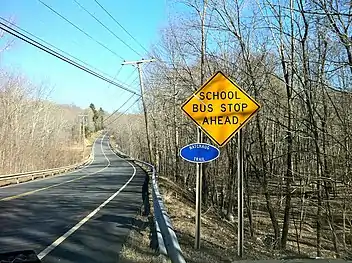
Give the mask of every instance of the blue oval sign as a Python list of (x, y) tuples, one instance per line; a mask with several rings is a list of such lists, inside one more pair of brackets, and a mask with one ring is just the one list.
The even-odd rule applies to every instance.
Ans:
[(210, 162), (218, 158), (220, 154), (220, 150), (212, 145), (204, 143), (195, 143), (184, 146), (180, 151), (180, 156), (187, 161), (195, 163), (203, 163)]

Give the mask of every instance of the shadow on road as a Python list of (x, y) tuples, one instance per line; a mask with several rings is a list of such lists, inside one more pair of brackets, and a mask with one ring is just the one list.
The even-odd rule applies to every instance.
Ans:
[(116, 220), (129, 226), (131, 230), (128, 237), (124, 243), (124, 246), (119, 255), (117, 262), (123, 263), (140, 262), (154, 262), (158, 255), (158, 247), (157, 238), (153, 216), (151, 212), (151, 205), (150, 182), (150, 175), (146, 174), (142, 187), (141, 196), (143, 204), (140, 208), (139, 215), (133, 220), (133, 224), (129, 219), (118, 217)]
[[(26, 249), (32, 249), (38, 254), (87, 216), (119, 189), (130, 179), (132, 169), (128, 163), (123, 162), (113, 170), (109, 168), (102, 172), (86, 177), (82, 180), (78, 180), (29, 195), (21, 198), (0, 202), (0, 253)], [(116, 262), (122, 246), (126, 242), (126, 238), (131, 230), (141, 232), (149, 226), (135, 217), (139, 214), (149, 214), (150, 210), (147, 189), (145, 183), (147, 177), (142, 169), (137, 168), (137, 172), (133, 180), (113, 199), (94, 216), (46, 256), (42, 262), (59, 263), (70, 263), (83, 262), (87, 263), (106, 262)], [(93, 171), (99, 168), (105, 164), (97, 162), (94, 166)]]
[(142, 196), (143, 206), (142, 215), (145, 216), (149, 216), (150, 212), (150, 204), (149, 197), (150, 199), (149, 190), (149, 185), (150, 177), (147, 173), (142, 187)]

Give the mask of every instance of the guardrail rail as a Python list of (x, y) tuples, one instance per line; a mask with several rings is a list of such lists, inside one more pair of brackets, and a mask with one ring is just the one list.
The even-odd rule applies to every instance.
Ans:
[(67, 166), (49, 169), (35, 171), (31, 171), (22, 173), (17, 173), (4, 175), (0, 175), (0, 182), (7, 181), (8, 181), (10, 185), (12, 180), (12, 182), (20, 183), (22, 178), (30, 178), (30, 180), (33, 180), (40, 177), (43, 178), (57, 174), (62, 173), (68, 172), (68, 171), (80, 168), (90, 163), (93, 159), (94, 158), (92, 153), (91, 153), (88, 159), (83, 161), (83, 162), (78, 163)]
[(111, 147), (115, 152), (118, 155), (123, 158), (129, 158), (129, 161), (133, 161), (152, 173), (152, 193), (154, 213), (154, 221), (156, 229), (158, 244), (158, 249), (160, 254), (165, 256), (169, 258), (173, 263), (184, 263), (186, 262), (183, 256), (178, 240), (170, 219), (169, 215), (168, 215), (161, 196), (158, 185), (158, 180), (157, 171), (153, 165), (143, 161), (131, 158), (116, 148)]

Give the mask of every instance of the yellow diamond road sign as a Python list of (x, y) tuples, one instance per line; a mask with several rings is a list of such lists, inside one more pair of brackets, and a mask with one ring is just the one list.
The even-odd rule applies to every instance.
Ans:
[(260, 105), (240, 88), (239, 86), (219, 71), (212, 77), (185, 102), (181, 108), (212, 140), (220, 146), (224, 146), (255, 114), (259, 110)]

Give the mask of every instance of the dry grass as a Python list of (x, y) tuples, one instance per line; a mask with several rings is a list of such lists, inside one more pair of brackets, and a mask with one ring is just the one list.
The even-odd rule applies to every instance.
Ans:
[(194, 248), (195, 212), (194, 204), (190, 200), (193, 198), (185, 198), (185, 192), (164, 180), (159, 180), (164, 202), (172, 221), (172, 223), (177, 232), (178, 239), (182, 250), (186, 260), (186, 262), (193, 263), (231, 262), (237, 259), (236, 252), (236, 233), (232, 226), (228, 222), (222, 221), (215, 217), (211, 210), (203, 213), (202, 220), (201, 249), (196, 251)]
[(135, 219), (141, 223), (139, 230), (132, 229), (124, 245), (120, 254), (119, 262), (123, 263), (127, 263), (134, 262), (139, 263), (156, 262), (152, 260), (154, 260), (156, 256), (155, 252), (150, 248), (150, 230), (148, 226), (149, 224), (148, 218), (139, 216)]
[[(74, 155), (75, 158), (71, 158), (71, 160), (67, 160), (67, 165), (75, 163), (80, 163), (81, 161), (85, 160), (89, 157), (92, 150), (92, 146), (97, 137), (101, 136), (101, 132), (100, 131), (96, 133), (93, 133), (90, 137), (86, 139), (86, 147), (84, 153), (84, 159), (82, 157), (82, 146), (80, 145), (73, 145), (65, 149), (67, 157)], [(37, 175), (33, 176), (33, 177), (30, 175), (19, 179), (19, 183), (21, 183), (37, 179), (41, 179), (44, 177), (41, 175)], [(0, 181), (0, 187), (1, 187), (17, 183), (15, 179), (11, 179), (13, 180)], [(58, 175), (60, 173), (54, 173), (50, 175), (47, 175), (45, 178), (52, 176)]]
[(123, 263), (172, 263), (166, 260), (162, 257), (157, 254), (156, 249), (156, 242), (154, 225), (152, 212), (148, 217), (144, 216), (137, 216), (134, 225), (136, 227), (131, 230), (122, 249), (120, 253), (118, 262)]
[[(238, 259), (237, 254), (237, 224), (228, 221), (219, 217), (217, 213), (211, 208), (207, 211), (203, 211), (202, 218), (201, 249), (198, 251), (194, 249), (195, 211), (194, 199), (192, 195), (165, 178), (160, 177), (159, 182), (163, 196), (163, 198), (174, 227), (176, 229), (179, 242), (187, 262), (201, 263), (214, 262), (231, 262)], [(314, 257), (316, 252), (314, 236), (307, 237), (307, 242), (300, 242), (300, 254), (297, 253), (297, 244), (294, 239), (289, 239), (287, 246), (287, 250), (281, 251), (273, 249), (270, 242), (270, 237), (267, 233), (271, 226), (270, 220), (266, 214), (261, 217), (261, 226), (259, 231), (257, 231), (254, 238), (249, 238), (248, 228), (245, 226), (245, 236), (244, 259), (281, 259), (284, 257)], [(325, 258), (334, 258), (334, 252), (328, 249), (321, 249)]]

